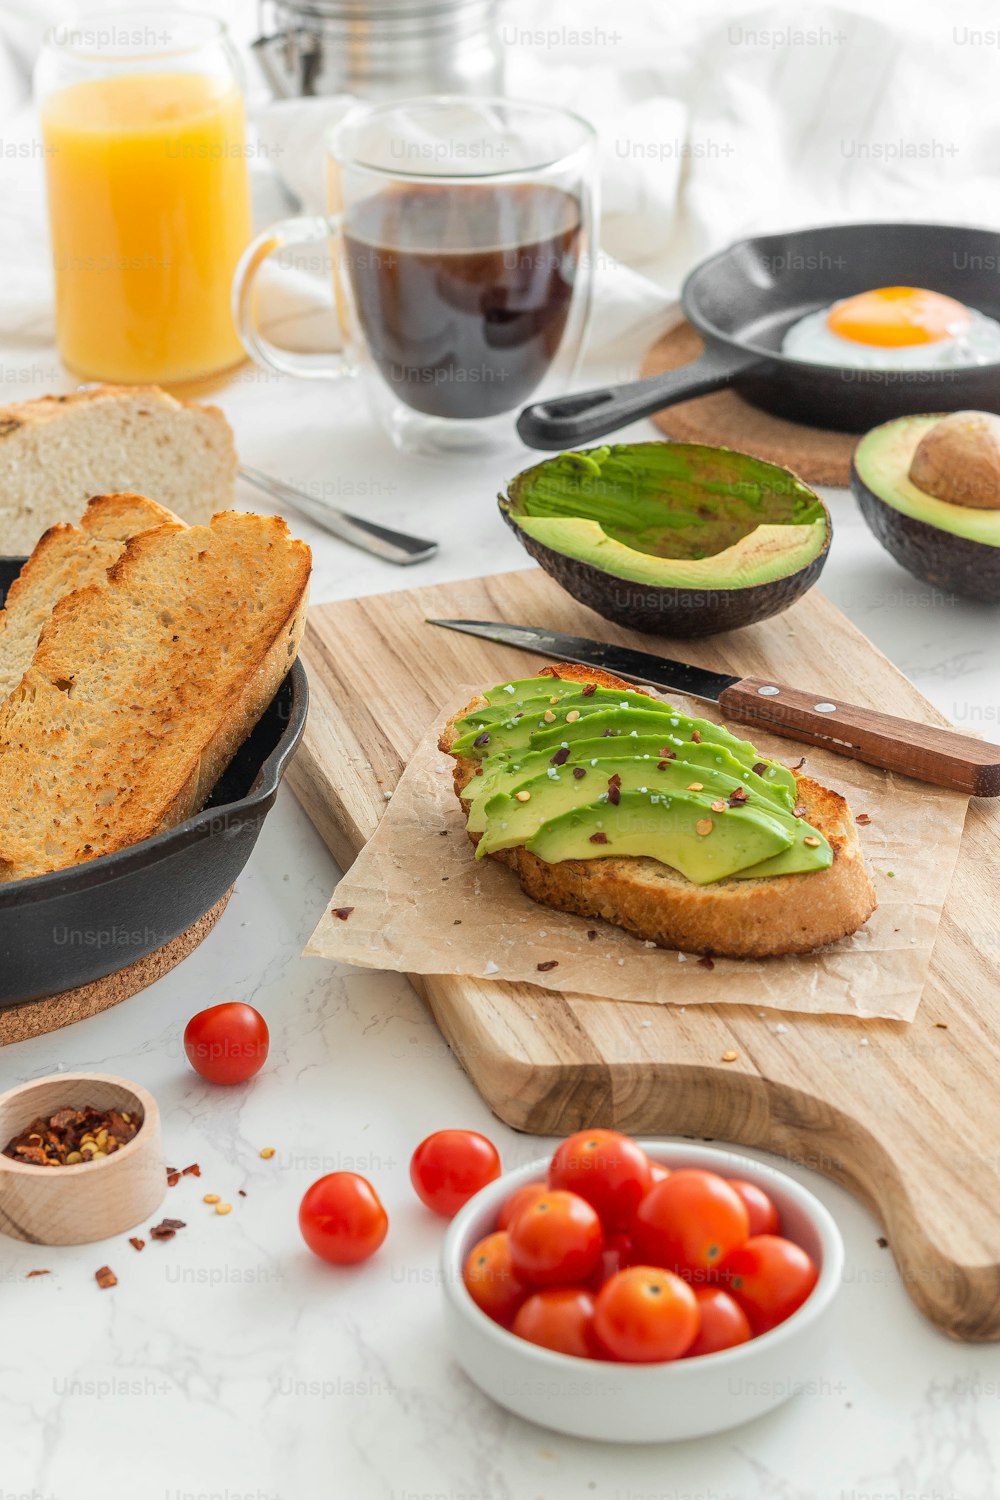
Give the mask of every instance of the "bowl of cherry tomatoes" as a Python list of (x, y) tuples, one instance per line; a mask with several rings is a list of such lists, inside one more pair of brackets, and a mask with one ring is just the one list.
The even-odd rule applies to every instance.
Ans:
[(605, 1441), (638, 1442), (688, 1439), (722, 1431), (765, 1413), (817, 1380), (843, 1266), (843, 1241), (831, 1216), (815, 1196), (782, 1171), (719, 1147), (667, 1141), (636, 1142), (615, 1132), (595, 1130), (570, 1136), (550, 1158), (503, 1175), (476, 1194), (451, 1223), (442, 1252), (446, 1331), (455, 1359), (474, 1383), (506, 1409), (558, 1432)]

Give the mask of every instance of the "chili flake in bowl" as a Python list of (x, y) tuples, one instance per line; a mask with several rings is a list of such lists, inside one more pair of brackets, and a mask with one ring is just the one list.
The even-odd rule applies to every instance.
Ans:
[(47, 1118), (38, 1117), (23, 1131), (11, 1139), (3, 1149), (3, 1155), (26, 1164), (43, 1167), (74, 1165), (107, 1157), (134, 1138), (142, 1124), (142, 1114), (111, 1108), (103, 1110), (91, 1103), (79, 1108), (70, 1106), (59, 1109)]

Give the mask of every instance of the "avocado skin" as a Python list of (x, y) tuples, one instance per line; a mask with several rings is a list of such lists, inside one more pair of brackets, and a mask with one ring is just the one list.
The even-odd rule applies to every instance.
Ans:
[(944, 532), (937, 527), (904, 514), (882, 499), (861, 477), (852, 460), (851, 487), (863, 516), (872, 533), (889, 554), (913, 576), (926, 583), (962, 597), (988, 604), (1000, 604), (1000, 548)]
[(814, 560), (800, 571), (770, 582), (733, 589), (703, 590), (652, 586), (613, 577), (590, 564), (566, 556), (535, 541), (523, 532), (502, 502), (500, 512), (530, 556), (572, 596), (608, 620), (643, 633), (684, 638), (708, 636), (756, 623), (786, 610), (816, 583), (825, 565), (830, 535)]

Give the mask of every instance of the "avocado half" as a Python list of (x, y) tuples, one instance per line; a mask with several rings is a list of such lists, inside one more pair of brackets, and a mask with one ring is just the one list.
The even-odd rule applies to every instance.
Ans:
[(852, 458), (852, 488), (866, 522), (878, 541), (907, 571), (924, 582), (979, 602), (1000, 603), (1000, 493), (995, 508), (957, 504), (934, 496), (917, 487), (908, 476), (919, 444), (942, 423), (965, 414), (925, 414), (902, 417), (874, 428), (861, 439)]
[(520, 473), (499, 498), (500, 510), (530, 555), (571, 594), (603, 617), (643, 632), (682, 637), (709, 635), (755, 623), (787, 608), (818, 580), (832, 536), (831, 518), (822, 500), (790, 471), (736, 451), (704, 445), (653, 441), (600, 447), (550, 458)]

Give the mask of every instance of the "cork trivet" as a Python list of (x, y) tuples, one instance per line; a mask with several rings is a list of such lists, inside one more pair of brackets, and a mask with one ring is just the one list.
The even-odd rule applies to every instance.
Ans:
[(0, 1047), (50, 1032), (97, 1014), (129, 998), (151, 985), (189, 956), (213, 929), (226, 907), (232, 893), (231, 887), (216, 904), (188, 929), (157, 950), (113, 974), (80, 987), (43, 999), (0, 1011)]
[[(722, 445), (745, 451), (759, 458), (788, 467), (808, 483), (846, 487), (850, 478), (850, 459), (859, 435), (805, 426), (774, 416), (751, 405), (731, 389), (725, 389), (665, 408), (651, 419), (673, 440)], [(685, 319), (663, 335), (645, 356), (641, 372), (644, 377), (673, 370), (698, 358), (705, 348), (702, 339)]]

